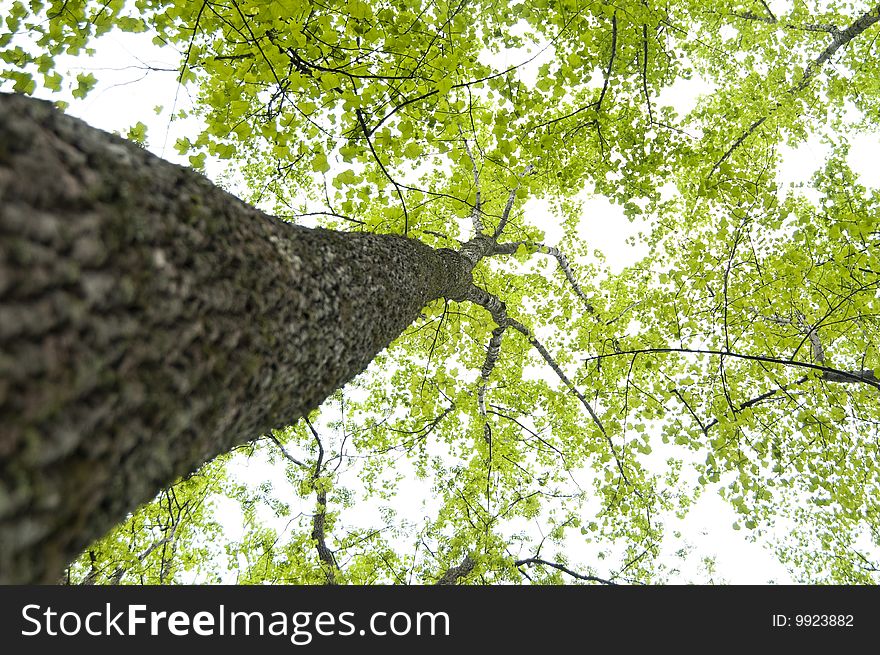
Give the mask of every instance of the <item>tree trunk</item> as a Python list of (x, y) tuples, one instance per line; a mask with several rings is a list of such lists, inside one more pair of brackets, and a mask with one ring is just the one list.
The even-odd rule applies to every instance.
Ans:
[(439, 297), (461, 298), (470, 280), (470, 264), (452, 250), (437, 250), (403, 237), (304, 229), (267, 216), (209, 183), (202, 175), (159, 159), (137, 146), (60, 113), (46, 102), (0, 93), (0, 583), (52, 582), (83, 548), (175, 480), (215, 456), (273, 429), (293, 423), (357, 374), (413, 321), (424, 304)]

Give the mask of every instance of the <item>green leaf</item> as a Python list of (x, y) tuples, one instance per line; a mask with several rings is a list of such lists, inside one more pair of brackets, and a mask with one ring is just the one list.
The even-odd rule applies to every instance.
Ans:
[(15, 72), (10, 76), (15, 82), (13, 86), (13, 92), (29, 95), (35, 91), (36, 84), (31, 74), (20, 72)]
[(312, 170), (319, 173), (325, 173), (330, 170), (330, 166), (326, 156), (324, 153), (317, 153), (312, 160)]
[(436, 85), (436, 89), (441, 95), (445, 95), (450, 91), (453, 86), (453, 80), (449, 77), (444, 77), (439, 80)]
[(415, 159), (422, 154), (422, 147), (417, 143), (411, 142), (405, 147), (404, 152), (405, 156), (411, 159)]
[(192, 155), (188, 157), (190, 164), (194, 169), (203, 171), (206, 159), (206, 154), (203, 152), (196, 155)]
[(85, 74), (81, 73), (76, 75), (77, 86), (72, 91), (73, 98), (84, 99), (88, 93), (92, 90), (97, 82), (97, 78), (91, 73)]
[(192, 144), (187, 137), (186, 137), (176, 139), (174, 146), (179, 155), (184, 155), (192, 148)]
[(130, 127), (126, 135), (126, 138), (137, 143), (142, 146), (146, 146), (147, 125), (142, 122), (138, 121), (134, 126)]

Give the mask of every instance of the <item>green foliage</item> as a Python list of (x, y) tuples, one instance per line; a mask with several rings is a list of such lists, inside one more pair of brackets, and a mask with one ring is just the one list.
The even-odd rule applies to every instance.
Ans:
[[(880, 197), (850, 169), (849, 144), (880, 115), (877, 24), (860, 2), (792, 3), (774, 15), (765, 3), (659, 2), (640, 0), (588, 4), (571, 0), (451, 1), (241, 0), (221, 4), (165, 0), (12, 2), (0, 35), (1, 76), (15, 92), (60, 91), (66, 80), (74, 98), (84, 98), (98, 81), (92, 74), (56, 69), (63, 54), (79, 55), (104, 31), (146, 32), (181, 53), (179, 82), (194, 94), (204, 130), (176, 141), (175, 148), (200, 170), (209, 158), (229, 161), (245, 177), (247, 199), (286, 216), (320, 213), (324, 227), (404, 233), (440, 248), (466, 240), (480, 190), (480, 220), (492, 233), (514, 188), (517, 200), (501, 241), (517, 244), (506, 256), (483, 259), (474, 280), (537, 336), (563, 372), (595, 407), (602, 430), (523, 335), (508, 330), (486, 385), (485, 415), (476, 400), (494, 322), (480, 306), (438, 301), (365, 374), (322, 408), (313, 432), (302, 423), (252, 446), (251, 456), (282, 472), (288, 486), (246, 486), (224, 475), (224, 459), (174, 487), (88, 551), (72, 570), (72, 579), (159, 581), (215, 580), (223, 575), (212, 539), (221, 533), (212, 498), (239, 507), (242, 537), (228, 540), (222, 560), (240, 582), (431, 582), (470, 556), (475, 564), (466, 581), (556, 583), (589, 575), (624, 581), (662, 581), (670, 574), (660, 554), (668, 518), (685, 513), (704, 492), (720, 493), (740, 516), (733, 528), (777, 540), (776, 553), (802, 581), (878, 583), (878, 384), (878, 317)], [(648, 257), (618, 273), (592, 256), (591, 233), (602, 228), (581, 211), (586, 192), (613, 202), (629, 220), (644, 219)], [(789, 190), (777, 183), (784, 148), (796, 148), (813, 135), (823, 138), (830, 156), (814, 177)], [(544, 231), (556, 234), (582, 291), (580, 295), (542, 244)], [(313, 518), (319, 514), (336, 564), (320, 558)], [(702, 91), (693, 108), (669, 105), (681, 89)], [(425, 505), (410, 508), (408, 488), (425, 491)], [(143, 143), (146, 128), (139, 123), (128, 136)], [(533, 214), (536, 199), (549, 209)]]
[(142, 122), (138, 121), (135, 125), (130, 128), (126, 134), (126, 138), (142, 146), (146, 146), (147, 132), (147, 125)]

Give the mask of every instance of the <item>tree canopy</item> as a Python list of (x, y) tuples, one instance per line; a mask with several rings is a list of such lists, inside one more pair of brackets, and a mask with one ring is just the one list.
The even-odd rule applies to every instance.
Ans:
[[(437, 248), (453, 248), (484, 231), (497, 241), (473, 275), (493, 302), (437, 302), (361, 375), (303, 422), (254, 440), (180, 481), (88, 550), (69, 570), (70, 582), (164, 582), (233, 579), (239, 582), (342, 583), (663, 582), (671, 571), (659, 554), (670, 517), (684, 515), (703, 493), (720, 494), (739, 514), (735, 527), (771, 544), (797, 580), (876, 584), (880, 565), (880, 383), (876, 376), (880, 319), (880, 193), (851, 167), (850, 144), (873, 131), (880, 111), (880, 5), (858, 2), (583, 0), (316, 1), (14, 0), (0, 31), (3, 87), (27, 94), (65, 92), (85, 98), (97, 79), (67, 66), (69, 54), (84, 66), (94, 40), (106, 32), (144, 32), (179, 55), (177, 83), (191, 93), (202, 129), (174, 144), (196, 170), (220, 160), (242, 177), (241, 197), (291, 222), (316, 221), (328, 229), (403, 234)], [(590, 239), (604, 227), (583, 209), (603, 197), (639, 226), (647, 257), (619, 272), (608, 265)], [(826, 161), (812, 176), (788, 187), (781, 182), (786, 154), (812, 139), (825, 144)], [(276, 479), (249, 486), (242, 481), (257, 462), (275, 467)], [(688, 84), (702, 91), (692, 107), (674, 107), (675, 92)], [(241, 529), (230, 535), (228, 517), (241, 516)], [(128, 137), (149, 141), (140, 123)]]

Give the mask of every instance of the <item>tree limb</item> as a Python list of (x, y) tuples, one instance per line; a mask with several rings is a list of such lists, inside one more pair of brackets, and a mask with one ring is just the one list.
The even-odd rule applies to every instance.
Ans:
[(507, 203), (500, 220), (492, 236), (492, 240), (496, 241), (502, 233), (507, 223), (518, 191), (525, 176), (529, 174), (532, 170), (532, 166), (528, 165), (518, 179), (516, 186), (510, 191)]
[[(821, 69), (837, 51), (880, 20), (880, 4), (871, 9), (856, 20), (848, 27), (841, 31), (829, 31), (833, 36), (832, 42), (813, 60), (809, 63), (799, 83), (787, 89), (786, 94), (792, 96), (806, 88)], [(715, 163), (707, 176), (707, 181), (744, 141), (752, 134), (782, 105), (782, 101), (778, 101), (775, 106), (764, 116), (756, 120), (752, 124)]]
[(476, 563), (468, 553), (459, 565), (451, 567), (441, 576), (435, 584), (438, 585), (457, 585), (461, 579), (466, 577), (473, 571)]
[(325, 454), (322, 442), (314, 427), (306, 416), (304, 420), (316, 441), (319, 451), (312, 477), (312, 483), (315, 487), (316, 493), (316, 509), (313, 519), (313, 528), (311, 536), (316, 541), (316, 548), (319, 558), (322, 562), (327, 584), (332, 585), (338, 584), (336, 576), (340, 569), (333, 553), (327, 545), (325, 532), (326, 522), (327, 493), (320, 481), (320, 475), (322, 471), (324, 455)]
[(484, 230), (481, 219), (481, 191), (478, 166), (466, 139), (463, 134), (459, 125), (459, 132), (466, 152), (472, 164), (475, 191), (476, 195), (475, 204), (472, 209), (471, 216), (475, 236), (476, 235), (482, 234)]
[(356, 115), (359, 121), (365, 138), (369, 148), (376, 162), (385, 176), (393, 185), (401, 203), (405, 221), (403, 234), (408, 236), (408, 229), (409, 217), (405, 201), (402, 194), (401, 187), (397, 182), (390, 174), (382, 162), (374, 147), (367, 127), (360, 109), (356, 109)]
[(863, 382), (880, 390), (880, 382), (876, 378), (873, 370), (867, 370), (845, 371), (807, 362), (789, 360), (773, 357), (754, 355), (749, 355), (721, 350), (665, 347), (651, 348), (628, 350), (592, 356), (584, 359), (585, 364), (589, 362), (624, 355), (657, 353), (655, 354), (672, 353), (701, 354), (719, 356), (769, 363), (798, 368), (804, 368), (821, 372), (820, 378), (827, 381), (842, 382)]
[(596, 582), (606, 585), (613, 586), (618, 583), (602, 578), (596, 576), (580, 574), (559, 563), (548, 561), (538, 557), (516, 560), (513, 564), (518, 567), (527, 566), (547, 566), (558, 570), (577, 579), (585, 581)]
[(592, 313), (595, 309), (583, 290), (575, 277), (570, 264), (567, 258), (558, 248), (540, 243), (534, 243), (523, 241), (498, 244), (497, 243), (489, 255), (510, 255), (515, 254), (520, 246), (524, 246), (536, 248), (538, 252), (552, 256), (556, 259), (560, 269), (576, 294), (584, 304), (587, 310)]
[(617, 40), (617, 27), (616, 10), (612, 16), (612, 33), (611, 54), (606, 71), (605, 71), (603, 87), (596, 105), (596, 109), (597, 111), (601, 110), (601, 106), (607, 91), (612, 70), (616, 54)]
[(487, 309), (498, 326), (503, 329), (510, 327), (521, 333), (538, 352), (564, 385), (582, 404), (605, 439), (615, 459), (619, 472), (628, 485), (633, 486), (625, 472), (616, 448), (597, 414), (590, 403), (571, 381), (548, 351), (522, 323), (508, 316), (505, 304), (491, 294), (473, 285), (469, 294), (465, 299)]

